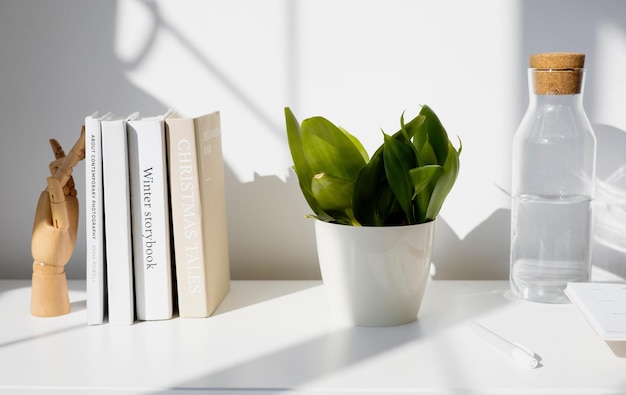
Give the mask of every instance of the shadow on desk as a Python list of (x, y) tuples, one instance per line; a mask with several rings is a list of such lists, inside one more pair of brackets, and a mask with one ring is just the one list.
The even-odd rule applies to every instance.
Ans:
[(72, 312), (76, 312), (84, 310), (87, 308), (86, 295), (84, 297), (82, 296), (85, 292), (85, 283), (78, 281), (68, 281), (68, 290), (70, 293), (70, 303)]
[[(400, 374), (414, 375), (430, 371), (433, 364), (441, 364), (445, 358), (436, 358), (451, 351), (445, 343), (438, 344), (435, 355), (428, 343), (459, 323), (484, 312), (498, 308), (508, 303), (504, 295), (508, 287), (500, 282), (484, 282), (485, 286), (475, 293), (470, 283), (434, 282), (438, 284), (430, 284), (419, 319), (409, 324), (383, 328), (351, 327), (327, 323), (321, 324), (317, 334), (297, 342), (286, 341), (281, 347), (258, 354), (251, 353), (251, 359), (244, 359), (213, 371), (209, 366), (206, 373), (176, 384), (170, 390), (155, 393), (160, 394), (193, 390), (222, 390), (229, 393), (257, 393), (263, 387), (263, 394), (281, 393), (319, 381), (323, 382), (334, 375), (370, 363), (386, 365), (385, 355), (401, 354), (409, 355), (410, 363), (402, 368)], [(289, 319), (289, 324), (280, 324), (270, 308), (267, 314), (260, 314), (261, 321), (254, 331), (230, 331), (230, 337), (221, 340), (236, 347), (261, 341), (272, 343), (265, 336), (272, 338), (290, 338), (295, 326), (301, 328), (315, 323), (305, 321), (312, 318), (303, 313), (303, 321), (297, 325)], [(274, 295), (271, 287), (261, 283), (256, 291), (254, 282), (239, 288), (239, 282), (235, 282), (231, 297), (227, 298), (216, 314), (223, 314), (274, 298), (273, 303), (283, 306), (279, 298), (287, 293), (284, 288)], [(313, 287), (320, 287), (320, 282), (294, 282), (289, 293), (304, 291), (318, 293)], [(315, 315), (315, 320), (330, 320), (330, 314)], [(284, 314), (291, 315), (296, 312), (285, 307)], [(449, 314), (441, 314), (442, 305), (449, 309)], [(443, 370), (459, 368), (452, 366), (442, 366)], [(292, 302), (284, 301), (284, 307)]]
[[(281, 297), (315, 287), (321, 285), (321, 281), (310, 281), (306, 280), (292, 281), (269, 281), (265, 280), (261, 281), (253, 280), (248, 281), (243, 280), (231, 282), (231, 288), (227, 296), (217, 309), (213, 315), (215, 316), (258, 304), (263, 302)], [(272, 283), (281, 284), (280, 286), (272, 286)]]
[(217, 371), (209, 372), (204, 375), (177, 384), (171, 388), (154, 394), (168, 394), (192, 390), (199, 391), (203, 390), (220, 391), (227, 393), (261, 393), (265, 394), (282, 393), (319, 380), (382, 354), (390, 352), (422, 336), (419, 326), (410, 324), (397, 327), (384, 328), (340, 328), (330, 333), (315, 337), (307, 341), (260, 356)]
[(0, 288), (0, 296), (7, 296), (0, 304), (0, 310), (7, 321), (14, 327), (29, 328), (23, 331), (4, 331), (4, 337), (0, 337), (0, 349), (30, 342), (35, 340), (39, 341), (57, 336), (66, 332), (80, 331), (85, 327), (86, 323), (82, 321), (81, 315), (76, 313), (86, 309), (86, 303), (85, 286), (83, 281), (71, 280), (67, 281), (71, 308), (70, 313), (56, 317), (33, 317), (30, 313), (30, 307), (32, 284), (30, 280), (10, 280), (2, 281)]
[(616, 356), (622, 358), (626, 358), (626, 341), (606, 341), (606, 343), (611, 350), (615, 355)]

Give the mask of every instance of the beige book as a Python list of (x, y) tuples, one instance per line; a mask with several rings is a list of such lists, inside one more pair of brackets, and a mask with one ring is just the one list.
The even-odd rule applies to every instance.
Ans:
[(170, 181), (170, 193), (179, 315), (184, 318), (210, 316), (215, 310), (228, 292), (230, 287), (230, 277), (224, 175), (219, 111), (195, 118), (169, 118), (166, 122), (167, 128)]

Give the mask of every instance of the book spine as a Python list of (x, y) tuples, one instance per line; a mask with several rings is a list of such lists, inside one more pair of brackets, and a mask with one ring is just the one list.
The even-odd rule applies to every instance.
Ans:
[(164, 123), (163, 118), (157, 119), (144, 119), (128, 122), (131, 193), (131, 215), (132, 219), (137, 319), (142, 320), (159, 320), (171, 318), (173, 311), (169, 221), (168, 180), (167, 181)]
[(227, 230), (227, 212), (225, 191), (224, 166), (221, 142), (221, 125), (219, 112), (214, 112), (195, 119), (196, 138), (202, 213), (203, 242), (205, 255), (205, 267), (207, 294), (207, 306), (209, 315), (214, 312), (230, 289), (230, 279), (229, 252)]
[(105, 222), (105, 243), (107, 269), (108, 307), (109, 323), (115, 325), (131, 325), (134, 321), (134, 298), (133, 275), (132, 246), (130, 208), (129, 171), (128, 165), (126, 123), (124, 120), (102, 121), (102, 146)]
[(194, 123), (193, 119), (185, 118), (167, 119), (167, 132), (168, 142), (172, 225), (177, 286), (179, 316), (183, 318), (208, 316), (204, 264), (204, 251), (202, 242), (201, 209)]
[(85, 193), (86, 207), (85, 215), (86, 219), (86, 280), (87, 302), (87, 321), (89, 325), (101, 325), (104, 319), (105, 303), (105, 286), (104, 279), (105, 275), (104, 246), (103, 203), (102, 162), (100, 119), (89, 115), (85, 120), (85, 164), (86, 168), (85, 173), (86, 180), (85, 185), (86, 189)]

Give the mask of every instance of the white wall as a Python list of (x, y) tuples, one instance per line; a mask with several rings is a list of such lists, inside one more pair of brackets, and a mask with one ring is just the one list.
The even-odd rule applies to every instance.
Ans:
[[(170, 107), (188, 116), (219, 109), (222, 115), (227, 178), (229, 229), (233, 278), (319, 278), (312, 221), (303, 217), (309, 212), (293, 175), (283, 125), (283, 106), (290, 106), (300, 119), (321, 114), (350, 130), (372, 151), (381, 141), (380, 129), (396, 131), (402, 110), (414, 115), (422, 102), (430, 105), (440, 116), (449, 133), (462, 139), (461, 175), (439, 218), (435, 259), (438, 278), (508, 278), (509, 221), (508, 196), (511, 138), (527, 105), (526, 67), (529, 54), (544, 51), (578, 51), (586, 53), (588, 73), (585, 107), (599, 137), (598, 175), (604, 180), (626, 162), (626, 2), (563, 0), (546, 1), (458, 0), (436, 1), (396, 0), (283, 0), (69, 1), (3, 0), (0, 6), (0, 176), (2, 188), (0, 242), (0, 278), (28, 278), (31, 272), (30, 239), (34, 211), (52, 156), (46, 139), (53, 137), (69, 148), (77, 137), (84, 116), (96, 110), (124, 114), (137, 110), (146, 115), (155, 115)], [(611, 246), (598, 245), (595, 256), (597, 266), (624, 276), (626, 272), (624, 222), (618, 224)], [(84, 277), (84, 217), (80, 221), (81, 230), (75, 253), (66, 270), (72, 278)], [(74, 172), (80, 194), (84, 187), (82, 163)]]

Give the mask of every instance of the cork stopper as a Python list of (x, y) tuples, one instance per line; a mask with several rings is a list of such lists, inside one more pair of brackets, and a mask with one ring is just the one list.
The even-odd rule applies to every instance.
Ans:
[(580, 53), (574, 53), (557, 52), (553, 53), (547, 53), (535, 54), (530, 56), (530, 67), (532, 68), (533, 84), (535, 94), (542, 95), (560, 95), (577, 94), (581, 93), (583, 78), (585, 55)]

